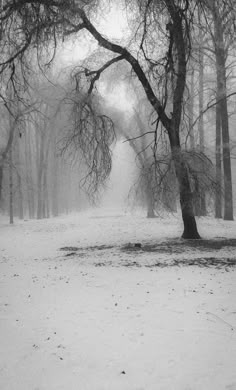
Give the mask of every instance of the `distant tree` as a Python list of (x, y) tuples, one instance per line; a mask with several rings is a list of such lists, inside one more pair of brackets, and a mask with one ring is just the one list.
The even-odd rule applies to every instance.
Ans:
[[(222, 143), (224, 182), (224, 220), (233, 220), (233, 200), (232, 179), (231, 164), (230, 147), (229, 124), (228, 106), (227, 99), (227, 60), (229, 47), (234, 44), (235, 26), (235, 8), (230, 0), (226, 0), (222, 2), (217, 0), (210, 1), (206, 0), (204, 4), (208, 12), (207, 15), (207, 31), (210, 35), (212, 40), (212, 47), (207, 49), (214, 53), (216, 70), (216, 99), (217, 103), (216, 108), (216, 178), (219, 189), (221, 188), (221, 145)], [(216, 197), (216, 208), (215, 213), (216, 217), (221, 217), (221, 207), (220, 190), (218, 190), (218, 193)]]

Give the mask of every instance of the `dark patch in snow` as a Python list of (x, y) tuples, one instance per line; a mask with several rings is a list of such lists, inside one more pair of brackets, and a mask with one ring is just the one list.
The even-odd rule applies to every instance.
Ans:
[(142, 250), (142, 245), (141, 243), (137, 243), (131, 244), (133, 243), (129, 243), (125, 245), (121, 248), (121, 249), (125, 251), (127, 250), (128, 251), (137, 251)]
[(182, 253), (186, 250), (197, 251), (207, 251), (205, 250), (212, 251), (219, 250), (226, 247), (236, 247), (236, 239), (226, 239), (196, 240), (191, 240), (178, 239), (174, 240), (166, 240), (158, 243), (152, 244), (145, 244), (137, 246), (137, 244), (133, 244), (129, 243), (120, 248), (124, 251), (137, 251), (137, 249), (144, 252), (149, 252), (170, 253)]
[(62, 251), (68, 251), (72, 253), (67, 255), (65, 256), (69, 256), (75, 253), (75, 252), (89, 250), (89, 251), (102, 250), (112, 249), (115, 246), (107, 245), (94, 245), (96, 246), (82, 247), (71, 247), (73, 246), (63, 247), (59, 249)]
[(68, 253), (64, 256), (69, 257), (76, 255), (78, 253), (74, 252), (69, 252), (71, 253)]
[[(236, 257), (232, 257), (232, 249), (236, 248), (236, 239), (217, 238), (217, 239), (195, 240), (186, 240), (177, 238), (167, 239), (159, 242), (142, 244), (138, 242), (134, 243), (128, 243), (122, 246), (108, 245), (99, 245), (84, 247), (66, 247), (59, 249), (65, 251), (70, 251), (64, 257), (89, 257), (89, 252), (97, 252), (95, 257), (100, 257), (105, 255), (105, 251), (115, 249), (112, 253), (115, 256), (121, 252), (131, 255), (136, 259), (130, 257), (117, 260), (110, 257), (104, 262), (103, 260), (93, 263), (95, 267), (100, 267), (111, 266), (115, 267), (119, 266), (128, 267), (147, 267), (151, 269), (156, 267), (165, 268), (163, 267), (183, 266), (214, 267), (218, 269), (223, 269), (228, 273), (232, 268), (236, 266)], [(154, 254), (159, 254), (172, 255), (171, 258), (160, 258), (147, 262), (147, 253)], [(230, 249), (228, 253), (226, 251), (219, 253), (222, 248)], [(213, 256), (210, 255), (214, 252)], [(111, 254), (109, 251), (109, 257)]]
[(69, 246), (67, 247), (63, 247), (59, 249), (62, 251), (67, 251), (74, 252), (79, 250), (79, 248), (77, 247)]
[(95, 245), (97, 246), (93, 246), (82, 248), (80, 249), (83, 250), (91, 250), (89, 251), (98, 250), (105, 250), (114, 248), (114, 246), (108, 245)]
[(181, 266), (189, 266), (210, 267), (215, 267), (221, 269), (221, 268), (225, 268), (226, 271), (229, 271), (229, 268), (227, 269), (224, 267), (230, 267), (236, 266), (236, 257), (235, 259), (229, 258), (225, 258), (205, 257), (199, 257), (201, 258), (187, 259), (176, 259), (169, 262), (157, 262), (153, 264), (149, 265), (145, 265), (145, 267), (160, 267)]

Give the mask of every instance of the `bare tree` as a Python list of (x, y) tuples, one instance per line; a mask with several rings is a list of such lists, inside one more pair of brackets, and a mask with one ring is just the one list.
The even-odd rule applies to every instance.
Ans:
[[(219, 189), (221, 185), (221, 161), (220, 163), (221, 141), (222, 141), (223, 164), (224, 178), (224, 219), (229, 220), (233, 220), (233, 201), (232, 180), (229, 131), (229, 121), (227, 97), (227, 62), (228, 51), (230, 46), (234, 40), (235, 28), (235, 11), (231, 1), (226, 1), (220, 2), (217, 0), (211, 1), (204, 1), (208, 11), (210, 11), (211, 18), (209, 21), (209, 14), (207, 14), (207, 20), (208, 32), (210, 33), (213, 44), (212, 50), (215, 56), (216, 76), (216, 98), (217, 102), (216, 111), (216, 172), (218, 185)], [(221, 217), (220, 203), (221, 203), (218, 195), (216, 201), (216, 216)]]
[(113, 43), (103, 37), (89, 20), (84, 10), (78, 7), (77, 11), (82, 21), (74, 27), (74, 32), (79, 31), (83, 28), (87, 29), (99, 43), (103, 47), (114, 53), (118, 54), (96, 71), (87, 72), (87, 76), (92, 76), (89, 91), (91, 91), (95, 82), (100, 76), (103, 71), (114, 63), (125, 59), (131, 66), (142, 85), (146, 94), (148, 100), (154, 109), (163, 125), (168, 133), (172, 156), (179, 185), (181, 210), (184, 224), (184, 229), (183, 238), (199, 238), (194, 213), (191, 188), (186, 163), (182, 156), (181, 146), (179, 134), (181, 121), (183, 102), (183, 98), (186, 82), (186, 68), (190, 45), (189, 38), (189, 29), (190, 11), (188, 2), (183, 2), (182, 6), (174, 1), (165, 1), (163, 4), (168, 22), (168, 39), (169, 43), (168, 56), (166, 59), (166, 64), (168, 71), (174, 78), (174, 87), (172, 101), (173, 113), (169, 117), (165, 110), (165, 106), (157, 97), (147, 77), (138, 60), (125, 48), (119, 45)]

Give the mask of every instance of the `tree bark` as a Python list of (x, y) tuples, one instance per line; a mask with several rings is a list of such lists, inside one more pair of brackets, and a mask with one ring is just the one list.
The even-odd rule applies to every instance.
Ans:
[[(215, 218), (222, 218), (222, 173), (221, 154), (222, 156), (221, 149), (221, 119), (220, 110), (218, 106), (216, 104), (216, 142), (215, 147), (216, 169), (216, 183), (215, 204)], [(216, 98), (218, 100), (219, 100), (217, 96)]]
[(4, 168), (2, 160), (0, 163), (0, 207), (2, 207), (2, 193), (3, 177), (3, 172)]
[(32, 141), (33, 133), (31, 128), (26, 127), (25, 142), (25, 155), (26, 173), (27, 197), (28, 209), (29, 217), (30, 219), (34, 218), (35, 214), (35, 206), (34, 185), (33, 164), (32, 151), (33, 145)]
[(177, 55), (176, 66), (177, 70), (176, 75), (176, 82), (173, 97), (173, 111), (170, 128), (167, 128), (175, 170), (179, 186), (180, 199), (180, 203), (184, 227), (184, 231), (181, 238), (190, 239), (199, 239), (200, 237), (197, 228), (194, 212), (193, 199), (187, 167), (183, 158), (180, 141), (179, 134), (182, 113), (184, 92), (186, 85), (186, 67), (187, 63), (186, 48), (186, 43), (184, 37), (182, 13), (179, 10), (173, 1), (166, 1), (167, 7), (172, 20), (173, 37), (176, 49), (176, 57)]
[(55, 150), (52, 157), (53, 159), (52, 167), (53, 171), (53, 175), (52, 179), (53, 183), (52, 192), (52, 214), (54, 217), (58, 216), (59, 211), (58, 196), (59, 183), (58, 176), (58, 172), (59, 168), (58, 165), (58, 161)]
[(12, 148), (10, 148), (9, 151), (9, 212), (10, 224), (12, 224), (14, 223), (13, 210), (13, 169), (12, 152)]
[(43, 162), (44, 154), (43, 136), (38, 129), (39, 134), (37, 134), (38, 145), (38, 149), (37, 170), (37, 193), (38, 197), (37, 206), (37, 219), (42, 219), (43, 217), (43, 166), (44, 160)]
[(190, 149), (193, 150), (195, 149), (195, 140), (193, 126), (194, 107), (194, 68), (192, 68), (190, 72), (190, 88), (189, 93), (188, 110), (188, 114), (189, 118), (188, 122), (189, 126), (189, 135), (190, 145)]
[(172, 152), (178, 185), (179, 185), (180, 201), (182, 217), (184, 225), (184, 231), (181, 238), (190, 239), (199, 239), (201, 238), (198, 232), (194, 212), (193, 200), (193, 196), (190, 184), (187, 167), (182, 155), (181, 147), (176, 142), (176, 146), (171, 144), (172, 148)]
[[(199, 140), (200, 152), (204, 154), (205, 144), (204, 123), (203, 114), (204, 92), (204, 57), (203, 52), (201, 47), (203, 43), (203, 37), (201, 29), (199, 32), (200, 47), (199, 48), (199, 84), (199, 120), (198, 124)], [(198, 182), (199, 186), (198, 184), (199, 191), (198, 189), (197, 194), (198, 199), (199, 209), (196, 215), (201, 216), (206, 216), (207, 212), (206, 207), (206, 196), (205, 189), (202, 183), (201, 177), (200, 176)], [(204, 172), (200, 172), (200, 175), (204, 175)]]
[(152, 190), (150, 177), (148, 177), (149, 176), (147, 172), (147, 177), (145, 178), (145, 189), (147, 208), (147, 218), (155, 218), (156, 216), (154, 211), (155, 205), (153, 190)]
[(219, 99), (218, 105), (220, 112), (221, 119), (222, 139), (223, 161), (224, 183), (224, 220), (233, 220), (233, 203), (232, 184), (231, 161), (230, 151), (229, 126), (227, 100), (226, 66), (226, 54), (224, 42), (222, 20), (215, 5), (213, 12), (214, 23), (215, 51), (216, 64), (217, 82), (217, 95)]

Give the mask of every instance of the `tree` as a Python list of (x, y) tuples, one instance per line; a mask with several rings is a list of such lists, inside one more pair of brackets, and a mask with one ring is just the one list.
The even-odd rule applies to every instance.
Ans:
[(93, 76), (90, 86), (91, 87), (105, 69), (113, 63), (118, 61), (125, 60), (129, 63), (144, 88), (147, 98), (157, 114), (160, 121), (165, 128), (168, 134), (172, 156), (174, 163), (177, 179), (179, 184), (180, 200), (182, 215), (184, 226), (183, 238), (200, 238), (197, 229), (193, 207), (192, 194), (187, 167), (182, 155), (179, 132), (181, 121), (183, 102), (183, 98), (186, 82), (186, 69), (189, 45), (189, 23), (188, 25), (189, 18), (188, 14), (190, 11), (188, 2), (183, 2), (182, 7), (178, 5), (178, 2), (172, 1), (164, 1), (163, 5), (169, 19), (168, 28), (169, 33), (168, 37), (169, 41), (169, 48), (167, 60), (168, 71), (175, 78), (172, 102), (173, 112), (169, 117), (165, 110), (165, 106), (157, 97), (149, 81), (138, 60), (125, 48), (119, 45), (112, 43), (101, 35), (89, 20), (84, 11), (80, 9), (77, 11), (81, 18), (81, 23), (74, 27), (74, 31), (78, 31), (85, 27), (103, 47), (119, 55), (102, 66), (99, 70), (87, 73), (89, 76)]
[[(224, 179), (224, 220), (233, 220), (233, 199), (232, 182), (231, 163), (230, 148), (229, 125), (228, 107), (227, 98), (227, 76), (226, 72), (227, 66), (226, 62), (227, 60), (228, 50), (234, 39), (233, 35), (235, 15), (233, 5), (230, 1), (219, 2), (218, 0), (214, 0), (205, 2), (207, 8), (210, 12), (212, 18), (213, 24), (212, 28), (209, 29), (213, 44), (213, 51), (215, 56), (216, 76), (216, 101), (217, 99), (216, 113), (216, 177), (219, 189), (221, 186), (221, 164), (220, 160), (221, 150), (221, 140), (222, 142), (223, 163)], [(220, 217), (221, 215), (219, 195), (216, 199), (217, 204), (216, 208), (216, 217)]]

